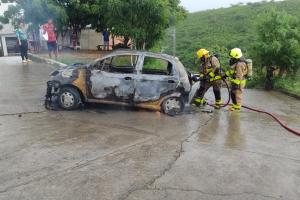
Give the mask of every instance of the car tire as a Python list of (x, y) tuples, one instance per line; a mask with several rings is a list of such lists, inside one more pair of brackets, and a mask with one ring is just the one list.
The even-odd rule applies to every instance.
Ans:
[(184, 109), (184, 105), (181, 99), (177, 97), (170, 97), (165, 100), (162, 105), (162, 109), (163, 113), (168, 114), (166, 115), (174, 116), (179, 114), (182, 113), (183, 109)]
[(60, 107), (66, 110), (74, 110), (78, 109), (81, 103), (81, 98), (79, 93), (77, 90), (77, 89), (69, 87), (65, 87), (61, 89), (58, 96), (58, 102)]

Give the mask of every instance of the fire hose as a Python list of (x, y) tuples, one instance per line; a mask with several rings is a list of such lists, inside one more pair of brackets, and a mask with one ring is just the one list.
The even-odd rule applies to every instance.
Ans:
[(297, 136), (300, 136), (300, 131), (298, 131), (289, 127), (279, 118), (273, 114), (271, 113), (260, 109), (254, 108), (247, 106), (242, 106), (242, 107), (252, 111), (265, 114), (270, 116), (283, 127), (283, 128)]
[[(276, 115), (266, 111), (262, 110), (258, 108), (254, 108), (249, 106), (244, 105), (242, 107), (251, 111), (253, 111), (259, 113), (265, 114), (273, 118), (278, 124), (291, 133), (297, 136), (300, 136), (300, 131), (293, 129), (289, 127), (279, 118)], [(230, 92), (230, 88), (226, 80), (224, 79), (222, 79), (226, 86), (229, 96), (228, 101), (220, 107), (223, 107), (221, 108), (227, 107), (230, 103), (231, 99)], [(209, 106), (215, 107), (215, 105), (211, 104), (208, 103)]]

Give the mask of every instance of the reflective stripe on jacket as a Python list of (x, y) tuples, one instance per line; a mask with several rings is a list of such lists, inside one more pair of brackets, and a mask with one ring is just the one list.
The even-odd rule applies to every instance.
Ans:
[(231, 65), (231, 69), (226, 73), (226, 75), (230, 75), (231, 79), (230, 80), (231, 82), (237, 85), (244, 85), (246, 84), (246, 80), (245, 76), (247, 75), (247, 66), (245, 62), (240, 61), (238, 62), (232, 66)]

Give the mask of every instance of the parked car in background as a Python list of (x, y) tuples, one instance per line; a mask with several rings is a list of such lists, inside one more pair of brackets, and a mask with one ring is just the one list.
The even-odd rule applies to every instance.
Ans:
[(77, 109), (81, 104), (90, 102), (95, 103), (112, 104), (137, 107), (161, 111), (167, 114), (176, 114), (181, 112), (188, 100), (191, 86), (188, 75), (183, 65), (177, 58), (165, 54), (161, 54), (138, 51), (123, 51), (114, 52), (87, 65), (77, 64), (56, 70), (51, 74), (51, 78), (47, 85), (47, 95), (46, 104), (53, 103), (53, 99), (57, 99), (59, 106), (64, 109), (69, 110)]

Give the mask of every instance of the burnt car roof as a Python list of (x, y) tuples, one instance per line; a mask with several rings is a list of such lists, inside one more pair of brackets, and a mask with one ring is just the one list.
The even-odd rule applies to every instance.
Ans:
[(159, 57), (162, 58), (175, 61), (175, 62), (179, 61), (179, 59), (173, 56), (167, 54), (161, 53), (155, 53), (146, 51), (132, 50), (117, 50), (107, 55), (108, 56), (116, 55), (129, 54), (143, 55)]

